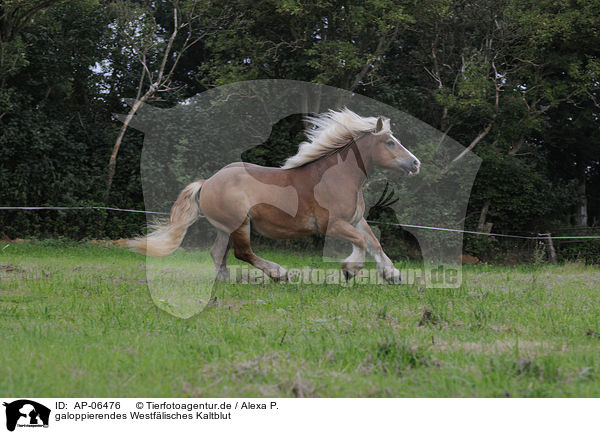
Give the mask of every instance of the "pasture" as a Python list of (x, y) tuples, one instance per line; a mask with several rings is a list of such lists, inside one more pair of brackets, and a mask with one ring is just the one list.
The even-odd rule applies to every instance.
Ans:
[[(348, 397), (519, 397), (600, 396), (600, 275), (599, 268), (575, 263), (553, 266), (543, 264), (513, 267), (481, 265), (464, 267), (464, 285), (454, 290), (425, 289), (415, 285), (366, 285), (362, 286), (269, 284), (255, 285), (229, 283), (220, 286), (207, 310), (185, 321), (156, 308), (145, 283), (145, 258), (118, 247), (50, 242), (2, 243), (0, 257), (0, 332), (3, 344), (0, 353), (0, 390), (4, 396), (133, 396)], [(321, 266), (320, 257), (264, 251), (260, 254), (287, 266)], [(205, 252), (178, 251), (173, 256), (177, 261), (202, 264), (211, 261)], [(230, 264), (242, 264), (230, 255)]]

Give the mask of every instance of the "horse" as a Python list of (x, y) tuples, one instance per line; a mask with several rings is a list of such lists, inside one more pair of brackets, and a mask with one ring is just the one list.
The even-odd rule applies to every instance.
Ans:
[(312, 126), (305, 131), (307, 140), (301, 143), (296, 154), (286, 160), (282, 167), (267, 167), (241, 162), (229, 164), (209, 178), (192, 182), (183, 189), (172, 207), (168, 222), (155, 226), (153, 233), (130, 240), (127, 244), (134, 251), (151, 256), (165, 256), (175, 251), (180, 245), (189, 227), (202, 215), (217, 229), (216, 239), (209, 251), (215, 264), (216, 280), (230, 280), (227, 264), (228, 250), (233, 247), (235, 257), (261, 270), (274, 281), (288, 281), (287, 271), (278, 264), (259, 257), (252, 250), (250, 241), (251, 229), (271, 239), (288, 239), (320, 234), (351, 242), (353, 251), (342, 263), (342, 270), (346, 279), (351, 279), (364, 265), (366, 251), (375, 259), (378, 272), (388, 283), (400, 283), (400, 273), (383, 250), (364, 217), (365, 204), (361, 189), (362, 185), (375, 168), (412, 176), (419, 174), (421, 163), (391, 132), (390, 119), (382, 117), (363, 117), (345, 108), (338, 111), (332, 110), (305, 119)]

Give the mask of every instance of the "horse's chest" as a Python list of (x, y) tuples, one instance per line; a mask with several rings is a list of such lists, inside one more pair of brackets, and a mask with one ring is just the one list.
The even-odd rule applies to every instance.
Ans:
[(337, 196), (332, 196), (330, 200), (319, 204), (315, 213), (315, 219), (317, 222), (319, 227), (326, 225), (333, 220), (343, 220), (353, 224), (357, 223), (363, 218), (364, 208), (364, 202), (361, 192), (351, 194), (341, 194)]

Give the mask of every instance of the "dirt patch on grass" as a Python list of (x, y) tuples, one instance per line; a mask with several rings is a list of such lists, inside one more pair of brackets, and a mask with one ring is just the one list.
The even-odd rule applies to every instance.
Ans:
[[(476, 354), (485, 354), (498, 355), (518, 351), (519, 354), (530, 356), (535, 355), (546, 354), (552, 352), (565, 352), (574, 350), (566, 344), (562, 344), (544, 341), (531, 341), (497, 340), (493, 342), (484, 342), (436, 341), (430, 350), (448, 352), (464, 351)], [(578, 352), (583, 347), (577, 346)]]
[(233, 372), (236, 377), (254, 378), (258, 376), (264, 376), (278, 368), (278, 362), (282, 356), (278, 353), (269, 353), (253, 359), (233, 362), (232, 367)]
[(0, 266), (0, 281), (36, 280), (50, 277), (50, 272), (39, 269), (35, 267), (23, 267), (9, 263), (2, 263)]
[(595, 331), (590, 329), (591, 330), (587, 330), (585, 334), (588, 336), (598, 338), (600, 339), (600, 332)]
[(295, 398), (307, 398), (316, 396), (315, 392), (316, 390), (315, 385), (310, 381), (303, 377), (299, 371), (297, 371), (294, 377), (288, 385), (283, 389), (287, 388)]
[(0, 264), (0, 273), (5, 272), (17, 272), (22, 271), (22, 269), (9, 263), (4, 263)]
[(418, 326), (421, 327), (427, 325), (427, 324), (436, 325), (439, 323), (438, 319), (428, 307), (425, 307), (422, 314), (421, 318), (418, 323)]

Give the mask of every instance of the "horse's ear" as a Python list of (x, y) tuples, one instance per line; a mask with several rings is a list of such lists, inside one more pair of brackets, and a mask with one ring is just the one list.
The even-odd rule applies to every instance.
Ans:
[(375, 133), (377, 133), (381, 131), (383, 127), (383, 119), (380, 117), (379, 117), (376, 124)]

